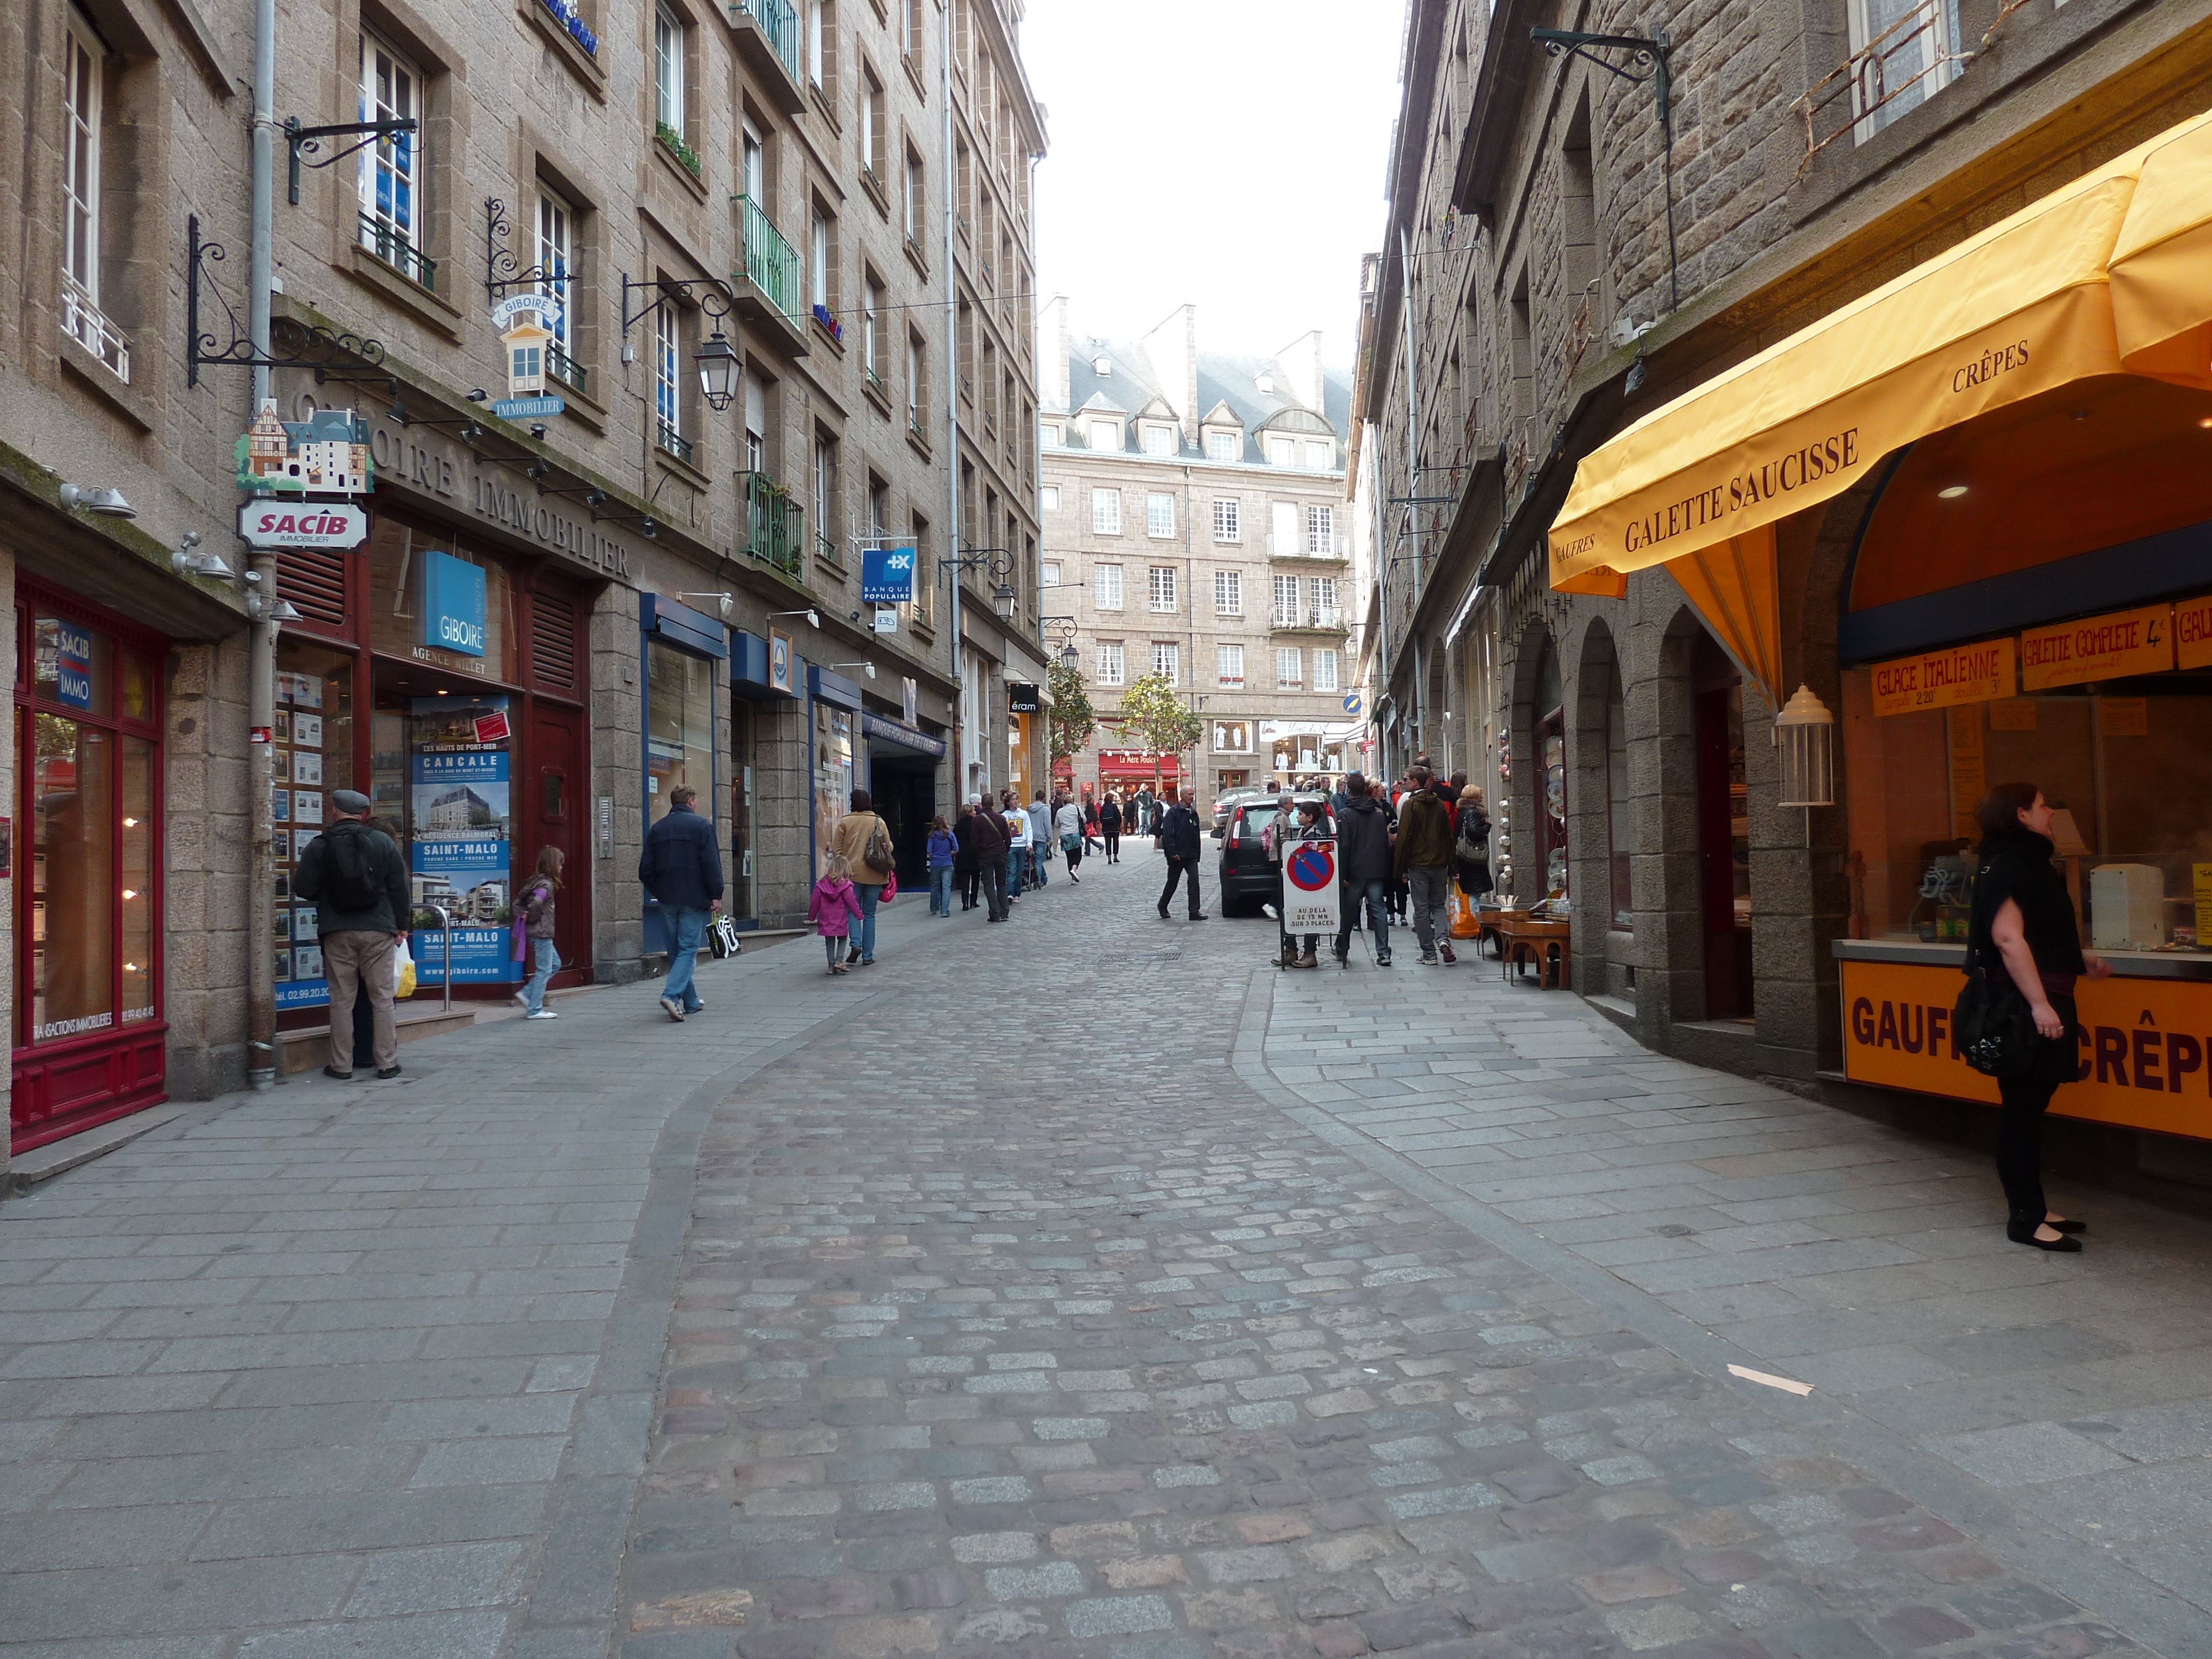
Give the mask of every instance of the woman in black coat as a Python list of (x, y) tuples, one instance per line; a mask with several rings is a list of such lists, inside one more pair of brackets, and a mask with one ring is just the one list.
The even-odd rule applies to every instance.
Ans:
[(956, 884), (960, 890), (963, 910), (975, 908), (977, 903), (981, 870), (973, 840), (972, 808), (965, 802), (959, 806), (953, 830), (957, 850), (953, 867)]
[(1119, 863), (1118, 849), (1120, 838), (1124, 823), (1122, 810), (1113, 794), (1109, 793), (1099, 810), (1098, 817), (1099, 830), (1103, 842), (1106, 860), (1109, 864)]
[[(1493, 890), (1494, 884), (1486, 857), (1492, 825), (1485, 811), (1483, 790), (1471, 783), (1462, 790), (1455, 821), (1455, 860), (1456, 878), (1462, 891), (1472, 902)], [(1458, 856), (1455, 849), (1464, 841), (1482, 848), (1485, 856), (1479, 860)]]
[(1968, 956), (1984, 963), (1993, 982), (2008, 975), (2027, 1003), (2038, 1035), (2024, 1075), (1999, 1080), (2001, 1103), (1996, 1163), (2008, 1207), (2007, 1234), (2010, 1241), (2052, 1252), (2079, 1252), (2085, 1224), (2059, 1217), (2047, 1208), (2040, 1179), (2041, 1123), (2056, 1089), (2080, 1075), (2079, 1025), (2074, 994), (2077, 979), (2107, 977), (2110, 965), (2082, 951), (2075, 916), (2063, 877), (2051, 863), (2053, 808), (2033, 783), (2007, 783), (1994, 787), (1981, 803), (1976, 817), (1984, 833), (1972, 893)]

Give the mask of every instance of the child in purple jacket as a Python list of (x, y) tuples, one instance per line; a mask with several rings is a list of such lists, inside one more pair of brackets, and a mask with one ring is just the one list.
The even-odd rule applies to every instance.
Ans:
[(841, 975), (848, 970), (843, 959), (851, 923), (861, 915), (860, 903), (851, 879), (851, 866), (844, 855), (832, 852), (825, 860), (824, 873), (811, 890), (807, 917), (824, 939), (830, 974)]

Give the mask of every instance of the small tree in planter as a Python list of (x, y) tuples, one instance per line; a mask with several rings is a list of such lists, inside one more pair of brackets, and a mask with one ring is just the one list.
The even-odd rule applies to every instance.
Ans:
[(1154, 794), (1159, 794), (1163, 757), (1194, 748), (1204, 734), (1204, 722), (1185, 705), (1164, 675), (1155, 672), (1140, 677), (1130, 684), (1123, 692), (1119, 712), (1125, 732), (1137, 739), (1137, 745), (1154, 757)]

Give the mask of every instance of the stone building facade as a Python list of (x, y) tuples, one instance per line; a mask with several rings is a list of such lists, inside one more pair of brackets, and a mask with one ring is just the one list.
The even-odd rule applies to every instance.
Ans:
[[(270, 349), (250, 340), (252, 7), (31, 0), (0, 27), (6, 120), (24, 147), (0, 187), (0, 211), (25, 257), (0, 273), (0, 529), (16, 678), (9, 939), (17, 1145), (62, 1135), (165, 1097), (200, 1097), (307, 1058), (321, 1011), (313, 918), (289, 881), (336, 787), (360, 787), (408, 842), (419, 902), (478, 925), (457, 935), (457, 995), (500, 994), (505, 897), (548, 845), (567, 855), (560, 947), (568, 976), (620, 981), (652, 969), (670, 939), (635, 875), (643, 833), (682, 783), (715, 818), (739, 925), (775, 927), (802, 913), (819, 845), (853, 786), (877, 791), (918, 879), (928, 821), (971, 775), (1003, 782), (1011, 755), (1003, 696), (961, 719), (963, 679), (1028, 678), (1036, 660), (1034, 484), (1011, 416), (979, 449), (1003, 528), (963, 502), (955, 317), (988, 291), (1001, 359), (1027, 379), (1028, 278), (1000, 288), (963, 274), (962, 190), (988, 194), (995, 270), (1030, 269), (1031, 172), (1043, 135), (1018, 59), (1014, 0), (589, 0), (459, 9), (361, 0), (281, 8), (275, 45)], [(362, 544), (252, 550), (240, 541), (234, 443), (257, 420), (262, 386), (281, 422), (343, 410), (375, 470)], [(486, 833), (463, 848), (414, 823), (416, 793), (458, 768), (476, 771)], [(884, 613), (861, 596), (871, 549), (916, 548), (912, 599)], [(254, 617), (276, 608), (271, 729), (255, 714)], [(1016, 602), (1001, 621), (988, 574), (950, 563), (964, 545), (1003, 545)], [(55, 837), (96, 809), (106, 839), (76, 870), (49, 856)], [(106, 930), (96, 961), (63, 945), (64, 914)], [(989, 179), (964, 177), (950, 134), (974, 128)], [(288, 137), (283, 124), (380, 129)]]
[[(2212, 103), (2212, 7), (2107, 0), (1883, 7), (1815, 0), (1741, 9), (1416, 0), (1408, 15), (1404, 100), (1389, 168), (1389, 229), (1364, 281), (1358, 442), (1373, 469), (1378, 564), (1367, 671), (1388, 765), (1422, 750), (1487, 778), (1499, 807), (1501, 886), (1519, 904), (1563, 893), (1572, 907), (1575, 988), (1655, 1049), (1810, 1089), (1835, 1073), (1843, 1030), (1831, 944), (1851, 926), (1853, 849), (1843, 810), (1778, 807), (1772, 700), (1804, 684), (1832, 710), (1844, 706), (1836, 625), (1876, 481), (1779, 530), (1780, 634), (1757, 663), (1713, 628), (1665, 568), (1633, 573), (1619, 599), (1552, 591), (1545, 543), (1583, 457), (1647, 414)], [(1656, 52), (1546, 50), (1531, 28), (1646, 38)], [(1665, 113), (1652, 69), (1664, 55)]]
[(1195, 752), (1163, 761), (1164, 775), (1189, 781), (1203, 805), (1224, 790), (1339, 776), (1360, 767), (1364, 726), (1346, 712), (1352, 664), (1352, 531), (1346, 499), (1344, 442), (1352, 395), (1348, 376), (1325, 365), (1317, 331), (1267, 358), (1201, 349), (1194, 307), (1181, 307), (1139, 341), (1114, 341), (1069, 333), (1067, 299), (1056, 296), (1042, 307), (1043, 599), (1052, 646), (1075, 646), (1100, 726), (1060, 775), (1094, 799), (1149, 785), (1156, 769), (1115, 721), (1121, 689), (1148, 672), (1165, 672), (1202, 720), (1206, 732)]

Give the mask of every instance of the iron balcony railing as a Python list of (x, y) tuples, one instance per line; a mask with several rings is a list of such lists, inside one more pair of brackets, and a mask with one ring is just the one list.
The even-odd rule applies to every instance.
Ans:
[(558, 380), (580, 394), (588, 394), (587, 371), (556, 343), (548, 342), (545, 347), (545, 369), (550, 376)]
[(435, 292), (436, 262), (426, 257), (411, 243), (407, 234), (389, 222), (363, 212), (358, 216), (362, 246), (427, 289)]
[(63, 330), (126, 385), (131, 380), (130, 343), (126, 336), (104, 314), (76, 279), (64, 271), (63, 277)]
[(833, 565), (841, 563), (838, 544), (830, 538), (817, 532), (814, 539), (816, 557)]
[(794, 9), (784, 0), (736, 0), (732, 9), (753, 18), (761, 27), (776, 56), (796, 82), (804, 84), (807, 77), (802, 67), (800, 22)]
[(759, 203), (750, 195), (738, 198), (742, 208), (745, 278), (782, 315), (795, 326), (803, 325), (806, 310), (802, 300), (801, 261), (795, 249), (776, 228)]
[(688, 465), (693, 461), (694, 443), (684, 437), (676, 425), (665, 416), (657, 416), (656, 421), (656, 443), (660, 449)]
[(744, 503), (750, 556), (795, 577), (802, 577), (806, 544), (804, 532), (804, 509), (772, 476), (760, 471), (738, 473)]

